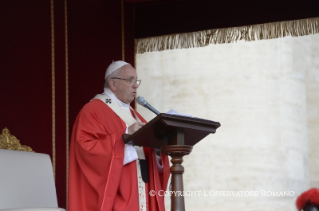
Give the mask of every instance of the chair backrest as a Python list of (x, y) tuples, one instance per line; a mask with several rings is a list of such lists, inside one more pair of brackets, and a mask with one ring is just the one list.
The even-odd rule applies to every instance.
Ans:
[(58, 207), (57, 203), (57, 199), (54, 179), (52, 165), (49, 155), (37, 153), (9, 150), (0, 149), (0, 209), (19, 208), (24, 208), (31, 207), (35, 208), (46, 207)]

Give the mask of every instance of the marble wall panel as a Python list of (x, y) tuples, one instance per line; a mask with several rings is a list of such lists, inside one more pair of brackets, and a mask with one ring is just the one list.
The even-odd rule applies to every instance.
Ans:
[[(185, 157), (184, 189), (193, 193), (197, 191), (200, 195), (185, 196), (186, 210), (213, 210), (220, 211), (237, 210), (254, 211), (295, 210), (295, 199), (302, 192), (317, 184), (318, 188), (319, 150), (319, 78), (318, 49), (314, 46), (319, 44), (319, 35), (313, 35), (299, 38), (287, 38), (253, 42), (240, 42), (233, 44), (213, 45), (203, 48), (146, 53), (137, 55), (137, 71), (142, 83), (137, 94), (144, 97), (151, 104), (160, 111), (164, 113), (171, 109), (198, 117), (220, 122), (221, 126), (214, 135), (210, 135), (195, 146), (191, 154)], [(218, 196), (216, 191), (256, 191), (258, 196)], [(147, 120), (151, 120), (155, 115), (146, 109), (138, 105), (137, 109)], [(270, 191), (292, 191), (294, 196), (269, 196)], [(169, 211), (170, 198), (166, 196), (166, 206)]]

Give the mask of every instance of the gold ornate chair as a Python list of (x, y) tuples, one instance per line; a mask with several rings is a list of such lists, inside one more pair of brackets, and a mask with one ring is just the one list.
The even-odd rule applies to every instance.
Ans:
[(51, 160), (48, 154), (34, 153), (30, 147), (21, 145), (19, 141), (16, 137), (10, 134), (9, 130), (5, 128), (0, 135), (0, 211), (65, 211), (64, 209), (58, 208), (55, 185), (54, 180)]

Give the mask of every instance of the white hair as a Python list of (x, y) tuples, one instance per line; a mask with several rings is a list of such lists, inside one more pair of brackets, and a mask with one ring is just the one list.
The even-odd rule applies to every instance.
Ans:
[(106, 88), (110, 88), (109, 82), (110, 80), (111, 79), (115, 77), (118, 77), (121, 71), (119, 71), (123, 68), (122, 67), (116, 70), (108, 76), (106, 77), (104, 87)]

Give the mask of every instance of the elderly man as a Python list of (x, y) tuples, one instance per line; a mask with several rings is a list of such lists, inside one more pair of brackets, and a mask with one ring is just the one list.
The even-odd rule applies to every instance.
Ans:
[(159, 151), (149, 148), (143, 148), (124, 143), (122, 139), (122, 134), (126, 133), (131, 134), (140, 129), (146, 122), (130, 105), (136, 95), (136, 91), (141, 82), (137, 77), (136, 70), (129, 64), (123, 61), (115, 61), (107, 69), (105, 76), (105, 84), (104, 93), (96, 96), (82, 108), (74, 124), (70, 148), (69, 179), (69, 211), (148, 211), (165, 211), (163, 194), (149, 194), (149, 192), (155, 193), (166, 188), (169, 175), (169, 169), (168, 158)]

